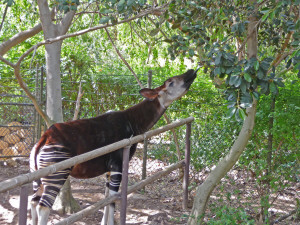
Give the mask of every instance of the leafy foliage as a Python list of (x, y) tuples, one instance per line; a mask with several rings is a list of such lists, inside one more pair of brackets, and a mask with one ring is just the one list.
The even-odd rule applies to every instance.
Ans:
[[(192, 57), (195, 55), (213, 80), (221, 80), (219, 87), (225, 89), (228, 108), (227, 116), (230, 117), (234, 116), (238, 120), (246, 118), (245, 109), (251, 107), (253, 98), (258, 99), (263, 94), (268, 95), (269, 93), (278, 94), (278, 87), (284, 87), (283, 79), (276, 75), (283, 66), (276, 68), (276, 61), (274, 55), (283, 46), (279, 45), (289, 33), (293, 34), (290, 42), (292, 54), (285, 60), (286, 68), (293, 66), (299, 75), (300, 62), (299, 39), (299, 16), (297, 12), (299, 1), (280, 1), (280, 3), (272, 1), (266, 3), (260, 2), (256, 5), (252, 5), (247, 1), (224, 1), (220, 2), (212, 1), (186, 1), (183, 3), (180, 1), (172, 1), (168, 10), (163, 16), (172, 24), (171, 28), (178, 30), (179, 27), (182, 32), (172, 36), (172, 38), (166, 41), (171, 44), (168, 50), (171, 57), (173, 59), (180, 54)], [(259, 48), (259, 58), (253, 58), (243, 59), (238, 56), (247, 40), (247, 28), (249, 14), (255, 14), (258, 19), (257, 27), (259, 26), (258, 34), (260, 43)], [(236, 43), (239, 43), (239, 48), (236, 47)], [(272, 50), (266, 50), (266, 47)]]

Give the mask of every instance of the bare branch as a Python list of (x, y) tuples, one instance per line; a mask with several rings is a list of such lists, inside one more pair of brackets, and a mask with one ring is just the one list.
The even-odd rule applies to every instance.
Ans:
[(75, 11), (72, 10), (68, 12), (65, 16), (61, 22), (60, 26), (61, 30), (60, 32), (64, 34), (67, 32), (71, 24), (75, 14)]
[(7, 52), (13, 47), (31, 37), (39, 33), (42, 29), (42, 28), (41, 24), (39, 24), (30, 29), (29, 30), (23, 31), (17, 34), (11, 38), (4, 42), (0, 44), (0, 55), (4, 55)]
[(73, 120), (77, 120), (78, 118), (78, 116), (80, 108), (80, 103), (81, 99), (84, 94), (84, 90), (82, 93), (82, 83), (80, 82), (78, 93), (77, 97), (75, 110), (73, 118)]
[[(161, 33), (165, 38), (165, 39), (169, 39), (165, 33), (166, 32), (163, 32), (161, 28), (158, 28)], [(147, 17), (154, 26), (155, 24), (155, 23), (152, 18), (151, 18), (147, 16)]]
[(0, 27), (0, 32), (2, 29), (3, 23), (4, 23), (7, 12), (9, 5), (8, 7), (8, 3), (7, 3), (3, 14), (2, 21)]
[[(46, 27), (50, 26), (52, 22), (51, 15), (52, 14), (49, 8), (48, 1), (46, 0), (38, 0), (37, 2), (38, 4), (40, 16), (41, 22), (44, 27)], [(47, 32), (46, 30), (43, 32)]]
[(7, 60), (0, 54), (0, 60), (4, 62), (6, 64), (12, 67), (13, 68), (17, 67), (16, 66), (16, 64), (14, 64), (11, 62)]
[(112, 44), (115, 50), (121, 59), (128, 68), (131, 71), (140, 87), (143, 88), (143, 86), (141, 82), (139, 80), (136, 74), (127, 62), (120, 52), (117, 48), (111, 37), (107, 28), (105, 28), (106, 34), (107, 32), (108, 37)]
[(67, 38), (79, 36), (89, 32), (93, 31), (110, 27), (125, 23), (129, 22), (134, 20), (145, 16), (149, 14), (154, 14), (155, 12), (159, 12), (166, 9), (163, 8), (167, 5), (164, 5), (164, 6), (152, 9), (146, 10), (137, 15), (130, 18), (126, 19), (120, 21), (115, 24), (109, 23), (105, 25), (94, 26), (94, 27), (89, 28), (76, 32), (69, 34), (64, 35), (56, 37), (57, 38), (51, 38), (44, 41), (36, 45), (40, 45), (38, 47), (42, 45), (49, 44), (66, 39)]
[(35, 97), (30, 91), (28, 87), (24, 81), (23, 80), (20, 74), (20, 65), (18, 65), (14, 67), (14, 73), (17, 80), (20, 86), (25, 92), (29, 98), (30, 98), (34, 105), (37, 111), (42, 117), (45, 121), (48, 127), (53, 123), (49, 117), (45, 114), (41, 107), (38, 103)]

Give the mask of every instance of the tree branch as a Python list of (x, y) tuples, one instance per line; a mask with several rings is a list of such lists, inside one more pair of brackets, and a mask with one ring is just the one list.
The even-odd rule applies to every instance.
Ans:
[(17, 80), (20, 86), (25, 92), (29, 98), (30, 98), (34, 105), (36, 110), (42, 117), (45, 121), (48, 127), (53, 124), (53, 122), (44, 112), (41, 107), (38, 103), (34, 95), (33, 96), (25, 82), (23, 80), (20, 74), (20, 65), (16, 65), (14, 68), (14, 73)]
[(128, 68), (131, 71), (140, 87), (141, 88), (143, 88), (143, 86), (139, 79), (138, 78), (136, 74), (127, 62), (120, 52), (117, 48), (111, 37), (107, 28), (104, 28), (108, 36), (108, 37), (112, 44), (115, 50), (121, 59)]
[(78, 93), (77, 97), (75, 110), (73, 118), (73, 120), (77, 120), (78, 119), (78, 115), (80, 110), (80, 104), (82, 96), (84, 95), (84, 90), (82, 93), (82, 83), (80, 82)]
[(282, 61), (282, 57), (284, 53), (284, 52), (287, 47), (289, 43), (293, 33), (295, 32), (291, 31), (287, 34), (287, 35), (283, 44), (280, 51), (279, 52), (276, 57), (273, 61), (271, 65), (272, 66), (277, 67), (280, 62)]
[(75, 14), (75, 11), (71, 10), (65, 15), (65, 16), (62, 20), (60, 25), (59, 25), (62, 30), (61, 29), (61, 34), (65, 34), (68, 30), (71, 24)]
[[(51, 25), (52, 24), (51, 13), (50, 9), (49, 8), (48, 1), (46, 0), (38, 0), (37, 2), (38, 4), (40, 17), (42, 26), (45, 27), (47, 27)], [(46, 30), (43, 32), (47, 32)]]
[(42, 29), (42, 28), (41, 24), (39, 24), (30, 29), (29, 30), (23, 31), (17, 34), (6, 41), (0, 44), (0, 55), (4, 55), (7, 52), (13, 47), (24, 41), (33, 36), (39, 33)]
[(0, 32), (2, 29), (3, 25), (7, 12), (9, 5), (8, 7), (8, 3), (7, 3), (3, 14), (2, 21), (0, 27)]
[(4, 62), (6, 64), (12, 67), (13, 68), (17, 67), (16, 66), (16, 64), (14, 64), (11, 62), (7, 60), (0, 54), (0, 60)]

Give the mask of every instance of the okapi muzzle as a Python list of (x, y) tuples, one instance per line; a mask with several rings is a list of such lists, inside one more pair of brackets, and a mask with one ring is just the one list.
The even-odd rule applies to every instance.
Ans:
[[(136, 135), (142, 134), (150, 129), (160, 118), (171, 103), (185, 94), (188, 90), (195, 79), (197, 70), (189, 70), (181, 75), (172, 77), (166, 80), (161, 86), (154, 89), (145, 88), (140, 91), (141, 95), (145, 97), (143, 101), (123, 111), (111, 111), (94, 118), (86, 119), (54, 124), (44, 133), (39, 141), (34, 147), (31, 152), (30, 161), (30, 167), (32, 171), (43, 168), (70, 158)], [(56, 197), (69, 175), (78, 178), (92, 178), (107, 173), (106, 193), (113, 195), (117, 193), (122, 179), (122, 168), (123, 148), (115, 151), (69, 168), (54, 173), (33, 182), (34, 193), (31, 202), (31, 206), (32, 224), (46, 225), (47, 223), (50, 211)], [(114, 204), (111, 204), (105, 207), (101, 225), (114, 225)], [(133, 144), (130, 148), (130, 160), (136, 151), (137, 144)]]

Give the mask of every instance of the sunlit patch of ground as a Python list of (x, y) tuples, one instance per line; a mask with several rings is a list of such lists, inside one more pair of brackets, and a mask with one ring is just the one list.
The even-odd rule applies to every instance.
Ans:
[[(187, 218), (191, 208), (187, 211), (182, 211), (182, 184), (178, 177), (178, 173), (174, 172), (167, 176), (152, 183), (143, 190), (139, 191), (128, 196), (127, 225), (136, 225), (140, 224), (151, 225), (162, 224), (166, 225), (179, 224), (186, 224)], [(231, 207), (243, 207), (250, 217), (255, 218), (260, 202), (259, 195), (254, 187), (254, 183), (247, 175), (244, 171), (232, 170), (222, 182), (222, 189), (220, 185), (213, 192), (208, 206), (205, 220), (215, 218), (211, 207), (221, 202)], [(85, 180), (81, 179), (71, 179), (72, 189), (73, 195), (80, 205), (82, 209), (95, 203), (104, 198), (105, 180), (105, 175), (99, 177)], [(8, 192), (0, 193), (0, 224), (18, 224), (18, 219), (19, 197), (20, 188), (16, 188)], [(296, 186), (281, 192), (278, 196), (271, 196), (275, 201), (269, 211), (277, 218), (288, 213), (296, 208), (296, 198), (299, 198), (299, 189)], [(12, 167), (8, 166), (0, 165), (0, 181), (28, 172), (28, 161), (23, 161)], [(142, 170), (141, 168), (142, 162), (140, 158), (134, 157), (130, 164), (129, 186), (140, 180)], [(95, 213), (73, 224), (82, 225), (87, 225), (99, 224), (103, 214), (102, 208)], [(149, 159), (147, 166), (147, 175), (149, 176), (168, 165), (164, 162)], [(207, 170), (195, 175), (191, 181), (191, 186), (196, 186), (202, 183), (208, 174)], [(55, 224), (63, 218), (65, 218), (69, 215), (62, 216), (52, 210), (50, 216), (50, 224)], [(277, 224), (283, 225), (288, 224), (296, 225), (300, 221), (291, 221), (291, 217)], [(117, 202), (115, 218), (118, 225), (119, 213), (119, 202)], [(29, 203), (28, 204), (28, 220), (27, 224), (31, 224), (30, 216)], [(190, 193), (191, 198), (195, 194), (196, 188), (191, 188)], [(230, 197), (227, 196), (223, 193), (231, 193)], [(193, 206), (190, 198), (189, 207)]]

